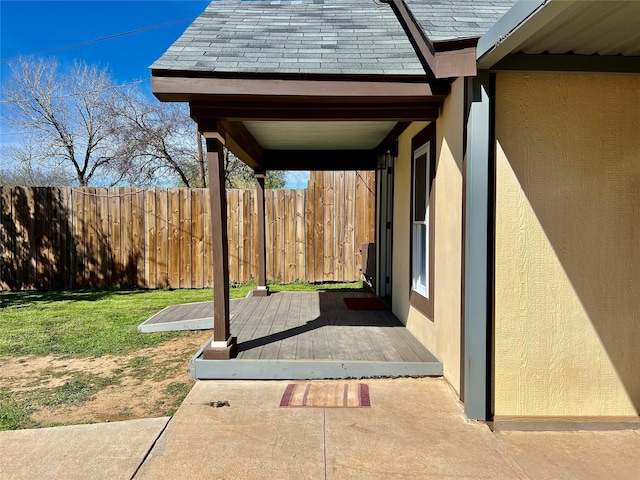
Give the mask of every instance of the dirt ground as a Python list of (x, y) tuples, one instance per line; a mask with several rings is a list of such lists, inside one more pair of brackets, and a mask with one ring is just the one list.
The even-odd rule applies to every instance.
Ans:
[[(166, 341), (158, 346), (141, 350), (122, 356), (105, 356), (97, 358), (73, 358), (53, 356), (41, 357), (0, 357), (0, 390), (7, 389), (24, 404), (32, 405), (31, 419), (39, 425), (118, 421), (119, 420), (157, 417), (172, 414), (193, 384), (190, 378), (189, 359), (211, 335), (211, 331), (189, 332), (184, 336)], [(65, 397), (63, 393), (69, 385), (91, 392), (87, 398), (71, 395)]]

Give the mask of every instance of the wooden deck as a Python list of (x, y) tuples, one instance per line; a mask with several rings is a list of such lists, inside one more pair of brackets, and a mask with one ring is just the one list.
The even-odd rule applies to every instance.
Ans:
[[(344, 297), (369, 296), (363, 292), (281, 292), (266, 296), (231, 301), (231, 333), (238, 340), (238, 356), (231, 360), (202, 360), (200, 350), (191, 361), (192, 377), (200, 379), (300, 379), (323, 378), (356, 378), (386, 376), (442, 376), (442, 365), (404, 326), (389, 310), (348, 310), (344, 302)], [(171, 307), (155, 320), (166, 322), (172, 318), (179, 322), (200, 319), (212, 323), (212, 318), (202, 316), (213, 311), (211, 301)]]
[[(169, 306), (154, 315), (137, 327), (140, 333), (149, 333), (188, 330), (207, 330), (213, 328), (213, 301), (175, 305)], [(234, 312), (237, 308), (241, 306), (245, 299), (231, 299), (230, 304), (231, 318), (233, 318)]]

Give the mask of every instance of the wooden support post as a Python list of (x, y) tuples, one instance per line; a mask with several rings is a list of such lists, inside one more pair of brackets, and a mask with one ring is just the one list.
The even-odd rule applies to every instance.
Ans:
[(256, 178), (257, 205), (258, 225), (258, 246), (259, 268), (258, 286), (253, 292), (253, 296), (267, 296), (269, 292), (266, 282), (266, 248), (265, 225), (265, 196), (264, 192), (266, 175), (264, 171), (256, 170), (255, 176)]
[(214, 303), (214, 335), (213, 340), (203, 351), (203, 359), (228, 359), (234, 357), (236, 352), (236, 338), (231, 337), (230, 330), (229, 299), (229, 283), (227, 221), (227, 209), (225, 184), (223, 146), (220, 134), (216, 133), (205, 133), (206, 141), (210, 193), (211, 205), (212, 227)]

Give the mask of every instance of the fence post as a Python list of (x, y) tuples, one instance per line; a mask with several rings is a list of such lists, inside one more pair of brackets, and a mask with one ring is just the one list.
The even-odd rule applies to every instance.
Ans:
[(265, 202), (264, 189), (266, 175), (264, 171), (255, 171), (256, 184), (257, 204), (258, 228), (258, 252), (259, 264), (258, 287), (254, 290), (253, 295), (258, 296), (267, 296), (269, 292), (266, 281), (266, 248), (265, 225)]

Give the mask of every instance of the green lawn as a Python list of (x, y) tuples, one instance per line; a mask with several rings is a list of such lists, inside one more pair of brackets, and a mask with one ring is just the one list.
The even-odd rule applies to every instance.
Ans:
[[(16, 385), (16, 381), (10, 379), (0, 385), (0, 431), (25, 428), (35, 428), (60, 424), (84, 423), (94, 421), (89, 417), (69, 419), (64, 412), (95, 399), (101, 391), (110, 387), (134, 383), (145, 385), (165, 385), (161, 390), (169, 402), (154, 404), (146, 411), (149, 416), (172, 415), (189, 391), (192, 385), (180, 376), (192, 352), (182, 353), (168, 361), (158, 360), (152, 351), (140, 351), (145, 347), (153, 347), (166, 340), (190, 334), (185, 332), (151, 334), (138, 332), (136, 326), (168, 305), (212, 300), (212, 290), (125, 290), (103, 289), (93, 290), (49, 292), (0, 292), (0, 358), (26, 365), (40, 357), (52, 354), (67, 362), (60, 371), (48, 367), (30, 372), (26, 384)], [(333, 289), (361, 290), (361, 283), (315, 285), (301, 282), (287, 285), (270, 285), (271, 291), (321, 291)], [(96, 374), (74, 365), (74, 361), (86, 360), (99, 362), (102, 355), (114, 355), (117, 359), (116, 368)], [(238, 285), (230, 289), (230, 298), (244, 298), (255, 284)], [(63, 412), (54, 423), (43, 423), (34, 416), (43, 411)], [(129, 415), (126, 403), (116, 414), (123, 419)], [(50, 384), (50, 379), (62, 379), (64, 383)]]
[[(0, 356), (44, 356), (49, 354), (75, 356), (121, 355), (146, 347), (153, 346), (167, 339), (176, 337), (184, 333), (139, 334), (136, 329), (139, 324), (168, 305), (212, 300), (212, 290), (125, 290), (104, 289), (96, 290), (41, 292), (0, 292)], [(329, 289), (361, 289), (361, 282), (343, 284), (319, 284), (297, 283), (286, 285), (270, 285), (271, 291), (321, 291)], [(230, 298), (244, 298), (256, 285), (244, 284), (230, 288)]]

